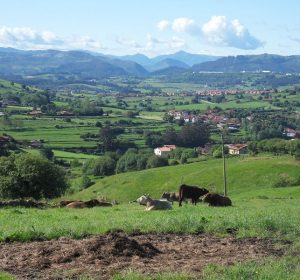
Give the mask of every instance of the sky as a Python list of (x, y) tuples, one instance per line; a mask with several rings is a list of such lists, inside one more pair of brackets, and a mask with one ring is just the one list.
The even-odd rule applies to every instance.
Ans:
[(300, 0), (149, 0), (0, 0), (0, 47), (10, 47), (27, 50), (33, 49), (87, 50), (104, 54), (123, 55), (141, 53), (151, 57), (162, 54), (169, 54), (182, 50), (192, 53), (212, 55), (233, 55), (270, 53), (284, 55), (300, 54)]

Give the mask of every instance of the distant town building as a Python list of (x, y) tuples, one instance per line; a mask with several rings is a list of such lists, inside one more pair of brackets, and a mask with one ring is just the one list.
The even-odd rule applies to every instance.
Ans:
[(246, 154), (247, 152), (247, 144), (229, 144), (228, 146), (227, 144), (229, 154), (234, 155)]
[(283, 132), (283, 136), (285, 136), (285, 137), (294, 139), (295, 138), (300, 138), (300, 130), (296, 130), (288, 128), (285, 128)]
[(165, 145), (162, 147), (158, 147), (154, 149), (154, 154), (157, 156), (161, 156), (166, 154), (176, 149), (176, 145)]

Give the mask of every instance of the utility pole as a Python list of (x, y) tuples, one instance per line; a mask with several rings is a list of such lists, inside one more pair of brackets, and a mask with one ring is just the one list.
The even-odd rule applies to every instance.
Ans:
[(227, 196), (227, 186), (226, 171), (226, 164), (225, 157), (224, 144), (223, 133), (221, 132), (222, 148), (223, 165), (223, 171), (224, 187), (224, 196)]

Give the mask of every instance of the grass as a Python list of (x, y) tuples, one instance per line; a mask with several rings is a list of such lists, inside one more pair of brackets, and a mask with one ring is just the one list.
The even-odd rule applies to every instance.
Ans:
[(268, 238), (293, 240), (299, 238), (300, 226), (300, 199), (262, 199), (255, 200), (235, 202), (235, 206), (227, 208), (212, 208), (202, 204), (197, 206), (185, 205), (181, 208), (176, 204), (173, 210), (165, 211), (146, 212), (142, 206), (130, 204), (117, 205), (111, 208), (74, 209), (62, 208), (52, 208), (44, 210), (19, 208), (0, 209), (0, 241), (20, 241), (57, 239), (62, 236), (74, 238), (81, 238), (88, 235), (102, 234), (114, 229), (121, 229), (128, 233), (138, 230), (142, 232), (173, 233), (196, 233), (203, 232), (221, 235), (227, 235), (228, 229), (233, 229), (239, 237), (249, 237), (258, 236)]
[(220, 266), (212, 264), (208, 265), (203, 271), (201, 277), (200, 275), (196, 277), (188, 274), (178, 274), (168, 273), (152, 275), (152, 276), (143, 275), (130, 271), (124, 274), (118, 274), (113, 277), (113, 280), (167, 280), (171, 279), (186, 280), (190, 279), (193, 280), (199, 279), (206, 280), (239, 280), (243, 279), (260, 280), (262, 279), (267, 280), (280, 280), (284, 279), (289, 280), (296, 280), (300, 278), (300, 257), (285, 257), (281, 259), (269, 258), (262, 261), (251, 261), (244, 263), (240, 263), (230, 266)]
[[(177, 191), (180, 184), (183, 183), (203, 186), (212, 191), (223, 192), (223, 177), (222, 160), (216, 159), (182, 165), (151, 169), (142, 171), (119, 174), (101, 179), (96, 180), (96, 184), (87, 189), (73, 195), (72, 198), (90, 199), (98, 195), (102, 195), (121, 202), (127, 202), (135, 199), (145, 193), (149, 193), (154, 197), (160, 197), (161, 193), (165, 191)], [(265, 195), (269, 198), (288, 197), (300, 198), (300, 187), (273, 188), (275, 183), (283, 173), (293, 177), (299, 177), (300, 171), (300, 164), (288, 156), (275, 157), (269, 156), (263, 157), (251, 157), (231, 158), (227, 160), (227, 169), (228, 191), (229, 196), (235, 200), (258, 198)]]
[(81, 153), (76, 153), (63, 151), (57, 150), (53, 150), (54, 154), (55, 157), (58, 158), (70, 160), (75, 159), (83, 159), (98, 158), (98, 156), (94, 155), (85, 154)]
[(9, 274), (5, 272), (1, 272), (0, 270), (0, 280), (12, 280), (16, 279), (16, 278)]
[(296, 257), (285, 257), (280, 259), (270, 258), (259, 262), (255, 261), (237, 264), (233, 266), (225, 267), (211, 265), (206, 268), (203, 273), (203, 280), (231, 280), (250, 279), (257, 280), (261, 279), (268, 280), (283, 280), (281, 279), (293, 280), (300, 279), (300, 257), (298, 256)]

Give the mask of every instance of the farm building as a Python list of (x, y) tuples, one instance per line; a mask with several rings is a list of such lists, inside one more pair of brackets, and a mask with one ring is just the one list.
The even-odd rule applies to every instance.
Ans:
[(228, 144), (229, 154), (234, 155), (238, 155), (247, 153), (247, 145), (245, 144), (230, 144), (229, 146)]
[(300, 138), (300, 131), (298, 130), (294, 130), (289, 128), (285, 128), (283, 132), (283, 135), (287, 137), (288, 138)]
[(154, 154), (158, 156), (161, 156), (166, 154), (176, 149), (176, 145), (164, 145), (163, 147), (159, 147), (154, 149)]

